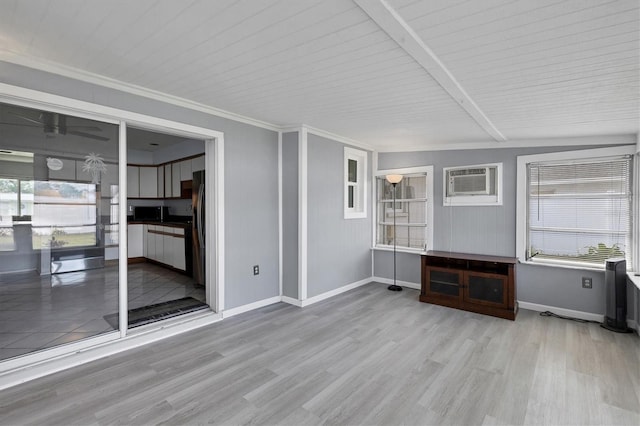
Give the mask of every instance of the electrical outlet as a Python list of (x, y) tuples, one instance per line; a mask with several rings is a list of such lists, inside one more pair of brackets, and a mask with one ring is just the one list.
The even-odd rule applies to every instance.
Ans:
[(592, 287), (592, 278), (590, 277), (582, 277), (582, 287), (584, 288), (591, 289)]
[(253, 268), (253, 275), (258, 275), (259, 273), (259, 265), (254, 265)]

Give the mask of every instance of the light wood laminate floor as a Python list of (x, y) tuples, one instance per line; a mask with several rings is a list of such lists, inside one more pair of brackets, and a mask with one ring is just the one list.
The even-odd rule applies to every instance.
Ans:
[(515, 322), (417, 302), (418, 291), (389, 292), (383, 284), (373, 283), (303, 309), (281, 303), (224, 320), (220, 323), (52, 375), (0, 392), (0, 423), (4, 425), (23, 424), (332, 424), (457, 424), (565, 424), (587, 425), (640, 424), (640, 340), (637, 335), (611, 333), (598, 326), (539, 316), (536, 312), (521, 310)]

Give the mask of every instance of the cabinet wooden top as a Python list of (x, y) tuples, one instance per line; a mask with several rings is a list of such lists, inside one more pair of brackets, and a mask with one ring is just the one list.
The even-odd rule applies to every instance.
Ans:
[(458, 253), (442, 251), (427, 251), (427, 253), (422, 255), (424, 257), (435, 257), (466, 260), (479, 261), (501, 263), (513, 264), (517, 263), (517, 258), (509, 257), (494, 256), (474, 254)]

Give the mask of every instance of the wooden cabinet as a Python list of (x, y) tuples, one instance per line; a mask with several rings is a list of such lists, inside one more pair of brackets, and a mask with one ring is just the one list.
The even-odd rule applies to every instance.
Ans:
[(516, 288), (515, 271), (517, 262), (515, 258), (431, 251), (421, 256), (422, 268), (421, 291), (420, 300), (424, 302), (442, 305), (475, 312), (514, 320), (517, 313)]

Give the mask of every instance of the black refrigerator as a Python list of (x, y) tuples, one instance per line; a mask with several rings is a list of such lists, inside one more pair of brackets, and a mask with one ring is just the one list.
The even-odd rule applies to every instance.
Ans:
[(206, 281), (205, 272), (205, 255), (206, 251), (205, 226), (205, 171), (197, 171), (193, 173), (192, 190), (192, 239), (193, 277), (196, 285), (205, 285)]

